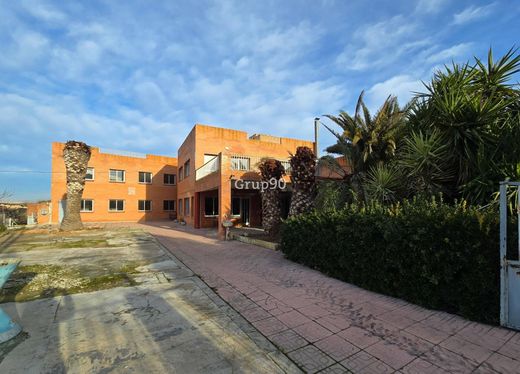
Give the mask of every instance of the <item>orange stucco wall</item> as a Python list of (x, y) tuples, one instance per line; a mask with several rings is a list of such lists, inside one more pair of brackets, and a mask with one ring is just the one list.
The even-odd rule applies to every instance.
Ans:
[[(149, 155), (143, 158), (105, 153), (100, 153), (100, 149), (92, 146), (92, 154), (89, 163), (89, 167), (94, 167), (94, 181), (86, 181), (83, 198), (94, 200), (94, 211), (81, 213), (83, 222), (136, 221), (168, 219), (173, 212), (163, 211), (163, 200), (177, 200), (177, 185), (164, 185), (164, 174), (177, 174), (177, 159), (172, 157)], [(52, 143), (52, 166), (51, 189), (52, 222), (57, 223), (59, 219), (59, 201), (65, 198), (66, 192), (66, 172), (63, 157), (63, 151), (64, 143)], [(124, 212), (108, 212), (109, 199), (125, 199), (125, 207)], [(125, 170), (125, 182), (109, 182), (109, 169)], [(152, 184), (147, 184), (138, 183), (138, 171), (152, 172)], [(148, 212), (138, 211), (138, 200), (152, 200), (152, 210)]]
[[(237, 195), (237, 190), (232, 190), (231, 184), (233, 179), (253, 180), (260, 178), (256, 172), (231, 170), (231, 157), (236, 154), (251, 157), (269, 157), (285, 160), (300, 146), (306, 146), (312, 149), (315, 143), (309, 141), (265, 135), (256, 135), (249, 137), (247, 132), (197, 124), (193, 128), (179, 149), (177, 158), (149, 155), (144, 158), (103, 153), (97, 148), (93, 147), (89, 166), (95, 169), (95, 181), (86, 181), (83, 199), (94, 199), (94, 211), (81, 213), (83, 222), (134, 221), (168, 219), (173, 213), (163, 211), (163, 200), (176, 200), (175, 216), (184, 220), (187, 224), (202, 227), (218, 226), (221, 232), (222, 221), (230, 215), (232, 193)], [(56, 224), (59, 220), (59, 201), (65, 198), (66, 188), (66, 174), (63, 159), (63, 143), (52, 143), (52, 168), (51, 191), (52, 222)], [(196, 170), (204, 165), (204, 154), (220, 155), (220, 170), (196, 181)], [(219, 196), (219, 217), (204, 217), (204, 198), (208, 195)], [(259, 194), (253, 191), (251, 198), (251, 225), (260, 225), (261, 210)], [(108, 199), (125, 199), (125, 212), (108, 212)], [(109, 182), (109, 169), (126, 170), (126, 179), (124, 183)], [(138, 184), (138, 171), (152, 172), (153, 176), (152, 184)], [(174, 186), (163, 185), (163, 173), (176, 174), (178, 183)], [(138, 200), (152, 200), (152, 212), (138, 211)], [(181, 177), (180, 172), (185, 172), (185, 164), (189, 159), (190, 171), (186, 177)], [(184, 207), (185, 199), (189, 201), (189, 214), (179, 207), (179, 201)]]
[[(231, 179), (255, 179), (259, 177), (256, 173), (231, 170), (230, 163), (231, 156), (236, 155), (255, 157), (270, 157), (285, 160), (289, 158), (290, 154), (294, 154), (298, 146), (306, 146), (312, 149), (315, 144), (311, 141), (263, 135), (248, 136), (247, 132), (197, 124), (192, 130), (179, 149), (178, 156), (179, 169), (188, 160), (190, 160), (190, 175), (178, 183), (178, 198), (181, 199), (194, 197), (202, 199), (202, 193), (195, 196), (196, 192), (215, 190), (219, 197), (219, 223), (223, 220), (225, 216), (229, 216), (231, 205)], [(204, 154), (221, 155), (221, 167), (218, 173), (211, 174), (199, 181), (195, 180), (196, 169), (200, 168), (204, 163)], [(196, 213), (192, 207), (189, 215), (180, 215), (190, 226), (195, 223), (195, 216), (203, 211), (204, 205), (199, 203), (199, 209)], [(203, 217), (198, 216), (198, 221), (202, 227), (214, 224)], [(254, 209), (251, 213), (258, 216), (258, 200), (255, 200)], [(254, 222), (258, 224), (258, 218), (251, 217)], [(289, 182), (289, 177), (285, 178)]]

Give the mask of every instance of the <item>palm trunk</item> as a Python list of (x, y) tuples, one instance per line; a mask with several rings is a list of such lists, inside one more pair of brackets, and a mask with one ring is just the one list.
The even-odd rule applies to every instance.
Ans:
[(314, 153), (309, 147), (298, 147), (295, 155), (292, 155), (290, 160), (291, 168), (292, 196), (289, 211), (289, 217), (297, 215), (311, 211), (314, 207), (315, 189), (316, 191), (315, 184), (316, 162)]
[(285, 173), (285, 169), (279, 160), (271, 159), (265, 159), (260, 163), (259, 168), (262, 178), (262, 180), (268, 182), (269, 187), (261, 192), (262, 202), (262, 223), (263, 229), (267, 232), (269, 236), (274, 237), (278, 234), (280, 228), (281, 220), (280, 191), (278, 183), (276, 185), (269, 183), (272, 180), (279, 181)]
[(78, 230), (83, 228), (80, 213), (81, 205), (81, 201), (85, 183), (85, 177), (89, 160), (91, 154), (90, 149), (85, 143), (73, 141), (68, 141), (65, 146), (63, 153), (64, 161), (66, 169), (67, 181), (67, 200), (64, 217), (59, 230), (71, 231), (69, 230)]
[(272, 237), (277, 235), (280, 227), (281, 221), (280, 193), (278, 189), (276, 189), (266, 189), (261, 193), (262, 201), (262, 226), (265, 231)]

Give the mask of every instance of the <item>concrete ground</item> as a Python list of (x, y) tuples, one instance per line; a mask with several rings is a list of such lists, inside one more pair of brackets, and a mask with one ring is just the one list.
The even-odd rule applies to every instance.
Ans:
[(472, 322), (450, 314), (425, 309), (400, 300), (373, 293), (328, 277), (318, 272), (284, 259), (282, 253), (233, 241), (229, 242), (217, 241), (213, 232), (204, 230), (192, 230), (169, 223), (139, 225), (151, 233), (179, 259), (198, 275), (235, 309), (307, 372), (336, 373), (520, 373), (520, 333), (505, 329)]
[(108, 247), (84, 248), (58, 248), (52, 244), (43, 246), (38, 242), (26, 251), (29, 245), (23, 245), (13, 240), (0, 246), (0, 258), (19, 258), (24, 263), (52, 264), (57, 263), (70, 265), (88, 263), (98, 269), (110, 269), (112, 265), (129, 259), (143, 263), (132, 276), (139, 285), (41, 299), (27, 302), (5, 303), (0, 306), (22, 326), (25, 332), (11, 345), (0, 345), (0, 373), (190, 373), (298, 373), (299, 369), (254, 327), (231, 308), (203, 282), (147, 233), (125, 238), (120, 237)]

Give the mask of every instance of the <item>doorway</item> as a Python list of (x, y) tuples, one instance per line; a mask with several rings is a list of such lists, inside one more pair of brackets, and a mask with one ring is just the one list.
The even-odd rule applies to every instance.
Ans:
[(246, 226), (250, 226), (250, 199), (248, 198), (241, 198), (241, 215), (240, 213), (242, 223)]

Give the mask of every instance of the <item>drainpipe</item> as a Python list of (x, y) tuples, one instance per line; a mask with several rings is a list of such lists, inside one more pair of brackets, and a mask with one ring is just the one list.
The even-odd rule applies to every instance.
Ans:
[(319, 122), (320, 118), (318, 117), (317, 116), (314, 120), (314, 149), (315, 157), (318, 158), (318, 140), (319, 126)]

